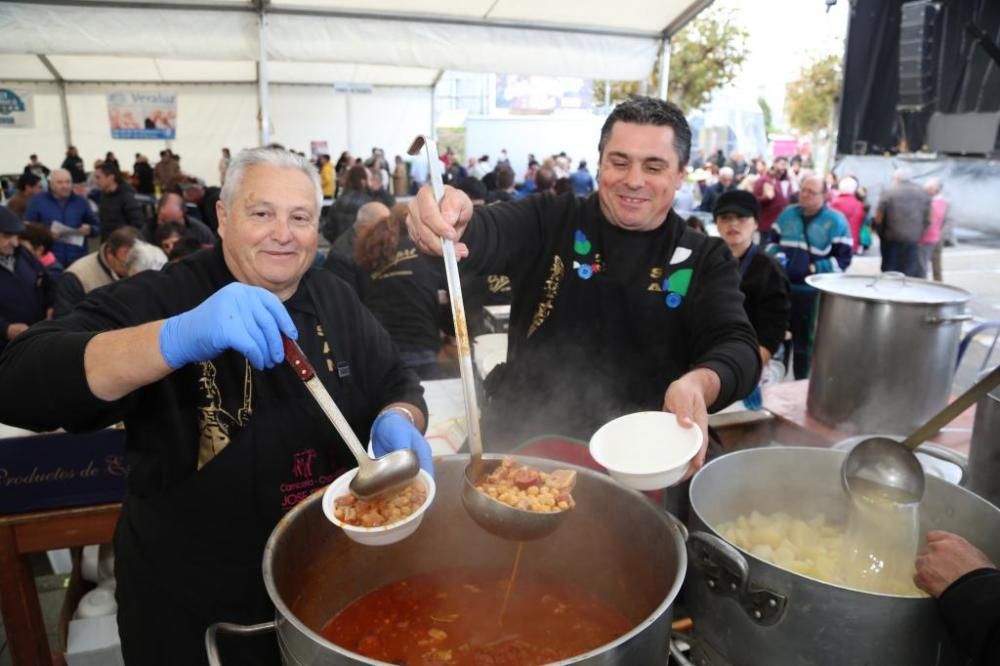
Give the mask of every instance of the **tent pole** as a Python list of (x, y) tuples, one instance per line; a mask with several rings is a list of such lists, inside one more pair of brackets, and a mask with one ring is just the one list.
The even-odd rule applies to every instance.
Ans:
[(47, 69), (53, 77), (58, 85), (61, 109), (62, 120), (64, 139), (67, 147), (73, 145), (72, 136), (66, 91), (66, 83), (60, 73), (46, 56), (40, 54), (36, 56)]
[(671, 56), (671, 41), (669, 37), (665, 37), (661, 43), (661, 55), (659, 65), (659, 98), (663, 100), (667, 100), (669, 79), (669, 72)]
[(266, 16), (261, 11), (258, 16), (259, 34), (259, 57), (257, 69), (259, 112), (259, 133), (260, 145), (265, 146), (271, 142), (270, 131), (269, 90), (269, 84), (267, 50), (267, 39)]

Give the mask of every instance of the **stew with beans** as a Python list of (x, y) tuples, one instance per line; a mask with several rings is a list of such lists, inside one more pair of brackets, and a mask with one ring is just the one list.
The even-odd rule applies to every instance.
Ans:
[(510, 577), (500, 572), (471, 569), (452, 569), (413, 576), (390, 584), (364, 596), (337, 614), (320, 632), (327, 640), (367, 657), (405, 666), (535, 666), (580, 655), (618, 638), (634, 626), (625, 617), (590, 594), (572, 586), (522, 577), (517, 578), (501, 621), (501, 608)]

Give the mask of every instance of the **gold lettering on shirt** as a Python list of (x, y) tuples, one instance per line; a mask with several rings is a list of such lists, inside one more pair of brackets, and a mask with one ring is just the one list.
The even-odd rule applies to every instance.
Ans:
[(564, 265), (560, 256), (555, 254), (550, 270), (550, 273), (543, 286), (543, 299), (538, 305), (527, 334), (529, 338), (544, 322), (548, 318), (554, 307), (554, 301), (557, 296), (564, 274)]
[(511, 291), (511, 285), (509, 277), (505, 275), (488, 275), (487, 278), (488, 288), (491, 293), (506, 293)]
[(388, 272), (394, 267), (403, 262), (415, 260), (419, 257), (417, 251), (414, 247), (413, 249), (403, 250), (397, 251), (392, 260), (385, 266), (371, 273), (370, 277), (374, 280), (383, 279), (400, 275), (400, 272)]
[(318, 337), (323, 339), (322, 352), (328, 371), (333, 372), (334, 370), (335, 364), (329, 344), (325, 338), (325, 332), (321, 324), (316, 324), (316, 334)]
[(199, 363), (201, 374), (198, 383), (202, 405), (199, 409), (199, 446), (197, 468), (199, 470), (223, 450), (231, 442), (231, 429), (235, 426), (243, 427), (247, 424), (252, 414), (252, 374), (249, 362), (245, 362), (243, 393), (242, 403), (234, 416), (223, 407), (223, 397), (216, 382), (217, 370), (212, 361)]

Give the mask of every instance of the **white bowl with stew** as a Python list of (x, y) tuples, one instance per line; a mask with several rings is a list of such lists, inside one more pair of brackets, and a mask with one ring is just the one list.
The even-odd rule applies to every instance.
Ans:
[(689, 428), (682, 427), (673, 413), (648, 411), (629, 414), (615, 419), (607, 423), (594, 433), (590, 440), (589, 450), (593, 459), (608, 470), (611, 476), (624, 485), (640, 491), (659, 490), (675, 484), (681, 480), (690, 462), (701, 448), (703, 441), (701, 429), (695, 425)]
[[(426, 489), (426, 497), (423, 503), (410, 514), (396, 521), (377, 526), (369, 527), (356, 526), (342, 521), (335, 516), (336, 498), (350, 494), (349, 483), (359, 471), (355, 468), (343, 474), (332, 482), (325, 490), (322, 502), (323, 512), (330, 521), (342, 529), (349, 538), (359, 543), (374, 546), (389, 545), (402, 540), (414, 533), (420, 525), (424, 513), (434, 500), (436, 488), (433, 478), (422, 468), (416, 478)], [(387, 499), (391, 499), (391, 495)]]

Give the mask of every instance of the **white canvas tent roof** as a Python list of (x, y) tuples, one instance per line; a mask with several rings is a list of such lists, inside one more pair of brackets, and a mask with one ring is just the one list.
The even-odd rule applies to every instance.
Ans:
[(74, 142), (88, 161), (110, 149), (123, 156), (138, 151), (155, 158), (164, 141), (111, 139), (105, 96), (120, 89), (167, 90), (178, 93), (178, 134), (169, 145), (184, 156), (185, 169), (213, 181), (219, 146), (238, 148), (273, 140), (301, 150), (315, 140), (326, 141), (330, 151), (348, 150), (361, 155), (377, 144), (391, 154), (404, 151), (415, 133), (434, 132), (434, 88), (445, 70), (632, 80), (647, 78), (665, 41), (713, 0), (282, 0), (32, 0), (0, 3), (0, 86), (33, 93), (34, 128), (0, 130), (0, 173), (20, 171), (29, 153), (37, 152), (44, 161), (58, 163), (67, 143)]
[[(0, 79), (41, 81), (240, 82), (256, 81), (256, 63), (260, 58), (259, 19), (266, 21), (266, 51), (272, 82), (307, 83), (357, 82), (375, 85), (431, 86), (442, 70), (452, 70), (638, 80), (649, 76), (661, 44), (712, 0), (557, 0), (546, 2), (531, 0), (215, 0), (204, 2), (125, 0), (50, 0), (0, 3)], [(29, 55), (47, 57), (51, 67), (45, 65)]]

